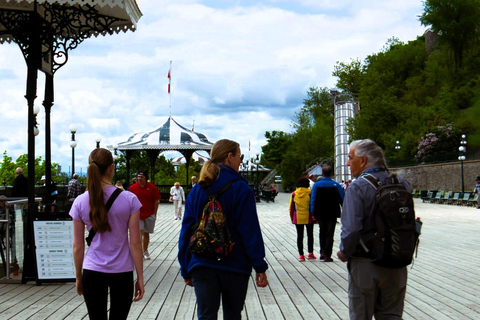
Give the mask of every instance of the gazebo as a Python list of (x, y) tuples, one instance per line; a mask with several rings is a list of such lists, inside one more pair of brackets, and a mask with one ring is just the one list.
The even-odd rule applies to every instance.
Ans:
[[(204, 134), (188, 129), (177, 122), (170, 116), (164, 124), (150, 131), (136, 133), (131, 136), (125, 141), (118, 143), (117, 150), (124, 152), (126, 159), (126, 167), (127, 177), (130, 178), (130, 160), (133, 153), (137, 151), (146, 151), (149, 157), (151, 166), (151, 172), (150, 174), (152, 183), (154, 184), (155, 162), (160, 153), (167, 151), (176, 151), (181, 153), (186, 160), (187, 176), (187, 185), (188, 183), (188, 171), (190, 160), (195, 152), (200, 151), (204, 151), (209, 154), (213, 145)], [(108, 146), (109, 149), (115, 149), (113, 146)]]

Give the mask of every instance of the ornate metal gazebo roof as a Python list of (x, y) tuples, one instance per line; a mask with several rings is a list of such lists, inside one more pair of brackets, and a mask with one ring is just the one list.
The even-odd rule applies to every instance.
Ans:
[(182, 153), (187, 150), (192, 152), (201, 150), (209, 152), (213, 145), (204, 134), (190, 130), (180, 124), (171, 117), (169, 117), (165, 123), (151, 131), (146, 132), (136, 133), (131, 136), (125, 141), (118, 144), (118, 150), (124, 151), (129, 150), (148, 150), (171, 151), (178, 151)]
[[(204, 134), (188, 129), (177, 122), (170, 116), (164, 124), (150, 131), (136, 133), (131, 136), (125, 141), (119, 143), (115, 146), (117, 150), (125, 152), (127, 161), (127, 177), (129, 177), (130, 169), (129, 160), (133, 152), (138, 151), (146, 151), (150, 157), (152, 182), (154, 177), (155, 160), (160, 153), (166, 151), (178, 151), (183, 155), (186, 161), (187, 181), (188, 185), (188, 171), (190, 159), (195, 151), (205, 151), (209, 153), (213, 145)], [(109, 148), (114, 150), (113, 146), (107, 146)]]

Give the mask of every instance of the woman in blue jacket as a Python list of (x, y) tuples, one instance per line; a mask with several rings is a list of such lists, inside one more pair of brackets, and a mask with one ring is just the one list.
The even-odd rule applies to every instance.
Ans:
[[(196, 294), (198, 319), (216, 319), (221, 297), (223, 309), (224, 319), (240, 319), (246, 295), (249, 278), (253, 268), (256, 273), (256, 283), (258, 287), (267, 287), (268, 281), (265, 272), (268, 266), (265, 260), (265, 253), (263, 240), (258, 219), (254, 194), (247, 182), (238, 172), (240, 164), (243, 159), (238, 142), (224, 139), (216, 142), (211, 150), (211, 159), (205, 163), (201, 171), (199, 181), (190, 192), (187, 198), (179, 241), (179, 250), (178, 257), (181, 268), (181, 273), (186, 285), (193, 286)], [(189, 241), (196, 222), (201, 219), (203, 209), (208, 199), (207, 192), (202, 188), (208, 188), (210, 194), (216, 194), (225, 184), (232, 180), (236, 180), (227, 190), (220, 195), (219, 200), (226, 215), (227, 224), (232, 234), (235, 245), (230, 255), (220, 260), (197, 257), (188, 251)]]

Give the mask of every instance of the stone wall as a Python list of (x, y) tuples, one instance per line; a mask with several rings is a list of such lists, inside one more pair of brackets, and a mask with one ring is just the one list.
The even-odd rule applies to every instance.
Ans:
[[(421, 165), (410, 167), (390, 168), (390, 171), (398, 173), (411, 182), (413, 188), (424, 190), (446, 190), (461, 191), (462, 182), (461, 181), (461, 165), (459, 161), (453, 162), (437, 164)], [(480, 160), (463, 161), (465, 191), (473, 191), (475, 184), (475, 178), (480, 175)]]

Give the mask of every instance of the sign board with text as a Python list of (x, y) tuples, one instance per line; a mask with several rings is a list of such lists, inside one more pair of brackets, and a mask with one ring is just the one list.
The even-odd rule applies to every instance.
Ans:
[(75, 280), (75, 268), (73, 256), (73, 221), (69, 220), (61, 220), (57, 221), (34, 221), (35, 254), (37, 267), (38, 280), (58, 280), (62, 279)]

